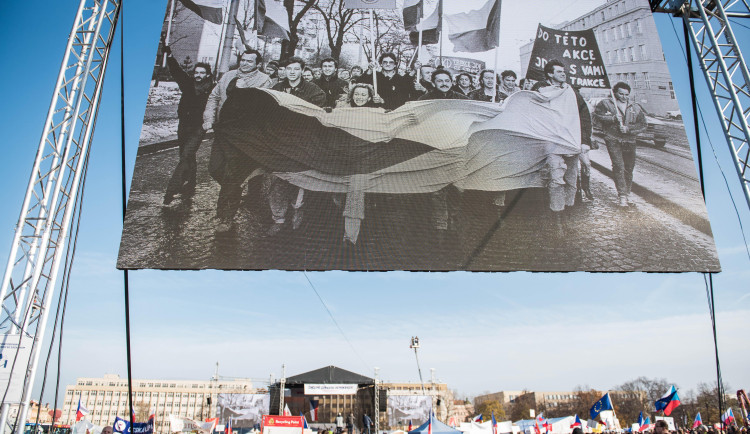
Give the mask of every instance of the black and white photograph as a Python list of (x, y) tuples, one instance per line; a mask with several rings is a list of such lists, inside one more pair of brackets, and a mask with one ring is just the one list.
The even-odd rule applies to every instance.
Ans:
[(556, 6), (555, 0), (522, 1), (480, 0), (378, 0), (354, 3), (343, 0), (250, 1), (173, 0), (168, 3), (145, 112), (117, 265), (122, 269), (510, 271), (580, 271), (719, 272), (720, 266), (693, 158), (648, 0), (598, 1), (586, 13)]
[(389, 395), (387, 399), (387, 414), (389, 426), (407, 428), (410, 424), (415, 428), (427, 421), (432, 410), (432, 397), (421, 395)]
[(262, 416), (269, 413), (270, 397), (268, 394), (246, 394), (224, 393), (217, 395), (217, 416), (219, 419), (219, 424), (227, 425), (231, 422), (231, 426), (235, 428), (252, 428), (261, 423)]

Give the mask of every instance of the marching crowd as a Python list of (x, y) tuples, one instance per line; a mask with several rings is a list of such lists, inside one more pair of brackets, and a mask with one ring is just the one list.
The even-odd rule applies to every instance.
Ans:
[[(465, 99), (502, 103), (511, 95), (521, 90), (544, 92), (555, 91), (575, 93), (581, 130), (580, 151), (567, 154), (549, 154), (545, 162), (548, 173), (547, 188), (556, 234), (564, 236), (565, 209), (574, 205), (576, 193), (581, 192), (584, 200), (592, 200), (589, 182), (591, 166), (587, 152), (598, 147), (591, 139), (593, 118), (601, 127), (612, 164), (619, 206), (625, 208), (632, 204), (629, 199), (635, 161), (635, 138), (647, 127), (644, 109), (629, 100), (630, 87), (621, 81), (613, 86), (613, 97), (598, 102), (592, 113), (580, 93), (568, 84), (565, 66), (557, 60), (548, 61), (544, 70), (547, 79), (537, 82), (519, 78), (514, 71), (507, 70), (499, 74), (489, 69), (474, 75), (462, 72), (455, 75), (440, 67), (416, 63), (412, 69), (399, 68), (399, 59), (392, 53), (384, 53), (365, 70), (361, 67), (340, 68), (335, 58), (324, 59), (317, 68), (311, 68), (299, 57), (264, 63), (260, 52), (249, 48), (240, 56), (238, 67), (226, 73), (214, 84), (210, 65), (197, 63), (189, 75), (171, 55), (170, 47), (165, 47), (170, 72), (182, 92), (178, 108), (179, 161), (168, 184), (163, 201), (165, 205), (194, 194), (197, 164), (196, 153), (207, 131), (217, 127), (222, 105), (237, 88), (267, 88), (288, 93), (329, 111), (344, 107), (366, 107), (393, 110), (409, 101), (443, 99)], [(271, 174), (266, 174), (244, 154), (230, 147), (223, 147), (214, 140), (209, 165), (209, 173), (221, 186), (217, 204), (217, 233), (232, 230), (241, 199), (243, 186), (248, 179), (261, 173), (273, 222), (267, 232), (271, 237), (288, 228), (296, 231), (302, 223), (305, 191)], [(355, 243), (364, 214), (364, 192), (333, 196), (333, 201), (344, 208), (344, 243)], [(452, 219), (456, 211), (450, 200), (456, 187), (450, 186), (432, 194), (432, 222), (441, 241), (452, 228)], [(505, 192), (495, 194), (494, 202), (499, 214), (505, 205)]]

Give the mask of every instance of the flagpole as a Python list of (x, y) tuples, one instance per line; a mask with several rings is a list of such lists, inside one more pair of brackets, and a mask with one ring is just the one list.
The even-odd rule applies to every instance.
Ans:
[[(171, 4), (169, 18), (166, 35), (165, 37), (165, 41), (164, 45), (169, 47), (172, 23), (174, 16), (175, 0), (171, 0)], [(166, 67), (167, 55), (166, 51), (163, 55), (163, 60), (162, 67)]]
[(495, 103), (496, 101), (497, 94), (499, 87), (499, 83), (497, 83), (498, 78), (497, 69), (498, 71), (499, 55), (499, 45), (495, 47), (494, 64), (493, 74), (495, 75), (494, 79), (495, 83), (494, 90), (493, 88), (492, 102)]
[[(374, 9), (369, 9), (370, 17), (369, 15), (370, 23), (371, 42), (372, 56), (372, 62), (375, 63), (376, 61), (376, 51), (375, 53), (376, 47), (375, 41), (374, 22)], [(373, 82), (374, 92), (377, 96), (378, 93), (377, 78), (377, 71), (374, 67), (372, 73), (373, 78)]]
[(359, 46), (358, 59), (357, 64), (361, 66), (362, 66), (362, 60), (364, 52), (364, 28), (363, 21), (361, 18), (361, 12), (360, 10), (359, 32)]
[(221, 59), (225, 31), (225, 27), (227, 19), (226, 14), (227, 16), (226, 1), (224, 3), (222, 25), (220, 31), (220, 37), (219, 44), (217, 50), (217, 54), (214, 66), (214, 77), (218, 82), (219, 75), (219, 71), (218, 71), (220, 59)]
[(419, 26), (418, 41), (418, 45), (416, 54), (415, 54), (417, 62), (419, 62), (420, 64), (420, 68), (417, 68), (416, 79), (417, 77), (417, 82), (418, 84), (421, 80), (421, 65), (420, 55), (423, 42), (423, 30), (421, 24), (421, 18), (420, 21), (418, 25)]

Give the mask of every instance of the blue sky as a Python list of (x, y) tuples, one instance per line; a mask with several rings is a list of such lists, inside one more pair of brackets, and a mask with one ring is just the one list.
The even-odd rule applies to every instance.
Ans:
[[(336, 327), (301, 272), (139, 271), (130, 273), (134, 378), (208, 379), (219, 361), (221, 375), (256, 378), (260, 387), (271, 373), (278, 379), (283, 363), (289, 376), (331, 364), (369, 376), (379, 366), (381, 378), (392, 381), (419, 381), (414, 356), (408, 346), (411, 335), (421, 338), (420, 362), (426, 378), (434, 367), (436, 377), (464, 396), (505, 389), (569, 390), (580, 384), (604, 390), (639, 376), (662, 377), (684, 389), (715, 380), (714, 355), (703, 275), (697, 274), (481, 273), (307, 273), (346, 336)], [(91, 158), (77, 259), (72, 278), (62, 359), (62, 386), (72, 383), (76, 377), (126, 373), (122, 273), (114, 269), (121, 231), (119, 107), (119, 37), (110, 63)], [(77, 1), (42, 0), (33, 7), (43, 13), (32, 14), (26, 2), (0, 2), (0, 56), (4, 64), (1, 83), (4, 99), (0, 119), (5, 140), (0, 197), (0, 257), (5, 263)], [(747, 332), (750, 325), (750, 262), (731, 200), (708, 143), (704, 138), (707, 205), (723, 271), (714, 278), (720, 353), (724, 380), (734, 388), (749, 387)], [(128, 177), (132, 171), (154, 56), (166, 0), (136, 0), (125, 2), (127, 157)], [(728, 179), (746, 231), (750, 232), (750, 216), (701, 75), (698, 93), (716, 152)], [(686, 67), (668, 17), (660, 15), (656, 20), (684, 115), (691, 113)], [(574, 17), (578, 1), (568, 8), (560, 1), (558, 7)]]

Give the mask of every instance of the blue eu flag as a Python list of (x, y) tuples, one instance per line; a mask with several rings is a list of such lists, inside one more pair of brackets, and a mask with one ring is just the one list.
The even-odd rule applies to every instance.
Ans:
[(594, 419), (598, 416), (601, 411), (612, 410), (613, 408), (609, 393), (607, 393), (595, 403), (590, 410), (590, 418)]

